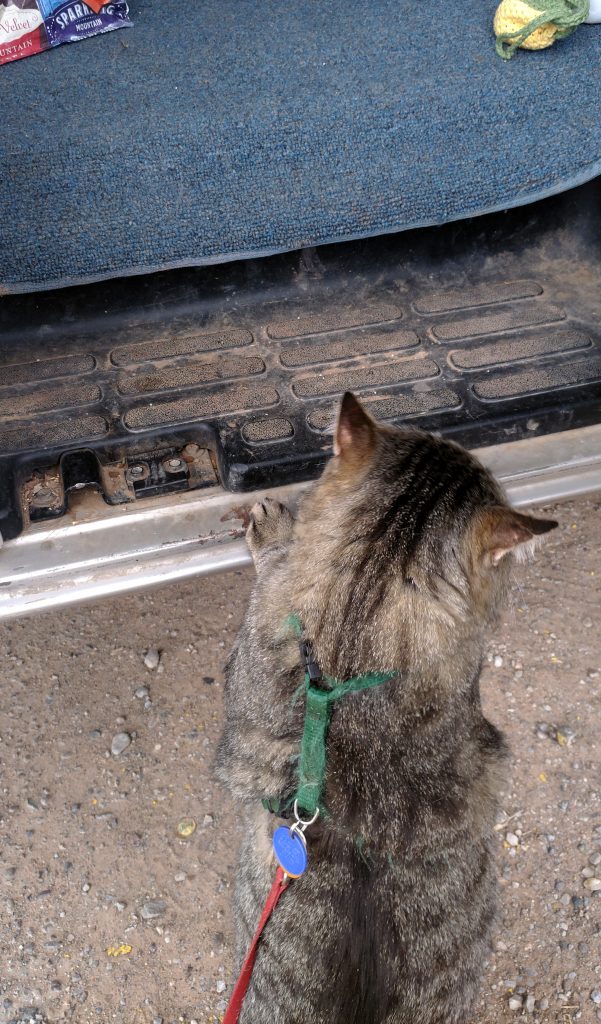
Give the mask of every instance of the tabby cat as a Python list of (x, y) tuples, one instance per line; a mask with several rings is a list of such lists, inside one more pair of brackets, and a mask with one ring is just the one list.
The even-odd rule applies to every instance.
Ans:
[(227, 668), (226, 723), (218, 754), (218, 775), (242, 803), (244, 831), (235, 907), (240, 960), (249, 945), (276, 871), (270, 839), (280, 820), (261, 807), (263, 797), (288, 799), (294, 794), (303, 715), (301, 656), (287, 617), (296, 615), (324, 674), (342, 681), (365, 673), (395, 671), (395, 677), (377, 688), (347, 696), (335, 706), (328, 735), (325, 813), (308, 831), (309, 868), (289, 885), (264, 933), (239, 1024), (463, 1024), (470, 1018), (488, 950), (496, 903), (493, 828), (506, 751), (503, 737), (482, 714), (478, 682), (487, 634), (507, 590), (514, 556), (558, 524), (511, 510), (498, 484), (476, 459), (456, 445), (413, 429), (399, 429), (374, 422), (351, 393), (342, 399), (335, 435), (335, 453), (318, 482), (304, 495), (296, 521), (285, 507), (268, 499), (254, 507), (247, 536), (257, 569), (257, 583)]

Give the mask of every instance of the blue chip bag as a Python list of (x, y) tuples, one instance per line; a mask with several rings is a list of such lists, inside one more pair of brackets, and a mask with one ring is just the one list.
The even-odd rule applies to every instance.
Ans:
[(72, 42), (93, 35), (113, 30), (131, 24), (128, 15), (128, 4), (124, 2), (102, 2), (102, 0), (86, 0), (86, 2), (64, 2), (64, 0), (37, 0), (41, 12), (43, 16), (50, 46), (56, 46), (68, 42)]
[(129, 15), (128, 4), (122, 0), (107, 3), (102, 0), (79, 0), (68, 2), (64, 0), (0, 0), (0, 64), (22, 58), (65, 43), (77, 41), (101, 33), (132, 25)]

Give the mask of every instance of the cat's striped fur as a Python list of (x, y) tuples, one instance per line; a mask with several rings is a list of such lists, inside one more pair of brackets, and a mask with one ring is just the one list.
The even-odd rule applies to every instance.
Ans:
[(478, 679), (487, 630), (506, 592), (513, 550), (556, 525), (510, 511), (498, 485), (474, 458), (455, 445), (419, 432), (376, 425), (350, 394), (343, 399), (336, 435), (336, 455), (303, 500), (296, 522), (282, 506), (268, 501), (255, 509), (248, 537), (258, 570), (257, 584), (227, 669), (227, 722), (219, 751), (219, 774), (243, 804), (247, 828), (238, 875), (236, 913), (240, 957), (249, 943), (274, 874), (269, 838), (276, 821), (261, 809), (261, 798), (292, 794), (304, 711), (292, 698), (303, 678), (298, 645), (284, 621), (292, 611), (299, 615), (324, 673), (342, 679), (366, 672), (396, 670), (398, 676), (378, 689), (345, 698), (334, 710), (328, 741), (327, 816), (309, 830), (310, 869), (285, 893), (264, 935), (240, 1024), (465, 1024), (473, 1006), (496, 910), (492, 832), (505, 748), (501, 734), (482, 716)]

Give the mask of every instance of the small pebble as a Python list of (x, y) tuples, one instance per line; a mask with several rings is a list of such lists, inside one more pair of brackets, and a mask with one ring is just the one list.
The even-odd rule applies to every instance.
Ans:
[(192, 818), (184, 818), (178, 822), (176, 831), (179, 837), (184, 838), (188, 838), (193, 835), (197, 827), (196, 821)]
[(165, 901), (158, 899), (148, 901), (141, 906), (140, 913), (141, 917), (145, 920), (151, 920), (162, 916), (167, 911), (167, 905)]
[(226, 991), (226, 984), (224, 980), (223, 979), (219, 979), (216, 983), (216, 992), (220, 994)]
[(160, 651), (155, 648), (151, 648), (145, 654), (143, 660), (145, 667), (150, 670), (154, 670), (158, 668), (160, 660)]
[(99, 821), (105, 821), (109, 828), (113, 829), (117, 828), (118, 824), (118, 820), (116, 816), (110, 812), (105, 812), (95, 815), (95, 819)]
[(601, 861), (601, 853), (595, 851), (589, 858), (589, 863), (594, 866), (600, 865)]
[(149, 695), (149, 689), (145, 686), (140, 686), (135, 691), (135, 697), (138, 699), (146, 699)]
[(534, 994), (528, 994), (526, 1001), (526, 1005), (525, 1003), (527, 1013), (531, 1014), (534, 1013), (536, 1001)]
[(505, 838), (510, 847), (517, 847), (519, 844), (519, 838), (515, 833), (511, 832), (507, 832)]
[(518, 995), (511, 995), (508, 1001), (508, 1005), (510, 1010), (515, 1011), (522, 1009), (523, 1004), (522, 997)]
[(113, 736), (111, 743), (111, 753), (115, 756), (119, 755), (131, 744), (131, 737), (128, 733), (122, 732)]
[(601, 1005), (601, 990), (597, 989), (591, 990), (590, 996), (591, 1000), (597, 1005)]
[(597, 878), (592, 878), (585, 878), (584, 884), (585, 888), (593, 892), (601, 891), (601, 880)]
[(214, 822), (214, 817), (210, 814), (205, 814), (202, 823), (203, 827), (211, 826)]
[(502, 656), (498, 655), (496, 655), (493, 660), (493, 663), (495, 668), (499, 668), (503, 666), (503, 660)]
[(576, 738), (576, 734), (573, 729), (566, 725), (561, 725), (556, 727), (554, 737), (557, 743), (562, 746), (571, 746), (574, 742)]

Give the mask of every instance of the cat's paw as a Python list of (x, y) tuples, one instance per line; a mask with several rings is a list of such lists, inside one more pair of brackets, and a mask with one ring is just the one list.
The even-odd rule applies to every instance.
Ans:
[(267, 496), (263, 501), (256, 503), (251, 510), (250, 517), (250, 523), (246, 533), (247, 541), (255, 562), (258, 556), (265, 554), (268, 549), (280, 549), (286, 546), (291, 539), (294, 522), (294, 517), (286, 505)]

